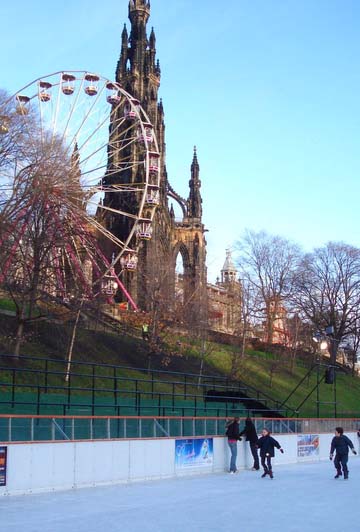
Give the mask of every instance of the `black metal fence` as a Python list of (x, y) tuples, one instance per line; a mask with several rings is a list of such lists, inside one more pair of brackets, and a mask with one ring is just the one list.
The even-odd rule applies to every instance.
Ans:
[(106, 415), (217, 416), (242, 415), (285, 416), (294, 415), (291, 410), (255, 388), (228, 379), (224, 377), (192, 374), (161, 370), (136, 369), (131, 367), (83, 362), (72, 362), (70, 369), (66, 360), (22, 356), (16, 359), (10, 355), (0, 355), (0, 412), (5, 413), (61, 414)]

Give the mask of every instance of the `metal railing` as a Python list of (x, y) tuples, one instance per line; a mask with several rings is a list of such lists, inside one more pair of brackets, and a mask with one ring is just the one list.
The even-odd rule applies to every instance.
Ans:
[[(131, 367), (83, 362), (72, 362), (68, 382), (64, 380), (67, 361), (34, 357), (19, 356), (15, 364), (12, 355), (0, 355), (0, 389), (7, 392), (0, 397), (0, 405), (16, 406), (27, 405), (35, 407), (35, 414), (48, 413), (50, 406), (61, 408), (60, 412), (64, 415), (69, 414), (69, 410), (75, 408), (89, 409), (88, 413), (92, 415), (105, 413), (105, 409), (113, 408), (113, 415), (129, 414), (132, 407), (132, 414), (141, 415), (153, 413), (157, 415), (170, 415), (170, 409), (180, 415), (201, 415), (205, 409), (207, 415), (230, 416), (234, 409), (231, 405), (237, 402), (236, 410), (263, 413), (267, 409), (285, 416), (293, 413), (287, 405), (282, 405), (267, 395), (252, 387), (236, 381), (231, 381), (225, 377), (204, 375), (199, 383), (199, 376), (195, 374), (156, 370), (136, 369)], [(218, 402), (224, 402), (223, 406), (207, 404), (209, 390), (221, 392), (223, 398)], [(22, 400), (20, 392), (32, 392), (33, 399)], [(54, 401), (55, 394), (60, 394), (63, 400)], [(181, 405), (181, 401), (191, 401), (193, 405)], [(128, 372), (136, 372), (139, 377), (130, 377)], [(252, 409), (251, 403), (256, 401), (262, 405), (256, 405)]]
[[(225, 435), (225, 428), (226, 418), (210, 417), (179, 417), (145, 416), (141, 417), (133, 416), (44, 416), (0, 415), (0, 443), (21, 442), (67, 441), (151, 438), (198, 437), (213, 437)], [(333, 432), (336, 426), (342, 426), (345, 432), (356, 431), (360, 426), (360, 419), (317, 419), (305, 418), (301, 419), (287, 418), (255, 418), (254, 422), (258, 433), (265, 427), (275, 434), (313, 434)], [(240, 429), (243, 425), (244, 418), (240, 420)]]

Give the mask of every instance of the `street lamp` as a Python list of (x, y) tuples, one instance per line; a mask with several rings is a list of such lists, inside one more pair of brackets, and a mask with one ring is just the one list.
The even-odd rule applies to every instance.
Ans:
[(318, 332), (316, 332), (313, 337), (313, 341), (318, 344), (321, 351), (325, 351), (329, 346), (328, 342), (325, 336), (322, 334)]
[(324, 333), (316, 332), (313, 337), (314, 341), (319, 344), (320, 350), (324, 350), (328, 349), (330, 354), (330, 363), (327, 367), (325, 371), (325, 384), (334, 384), (335, 378), (336, 360), (337, 348), (338, 340), (334, 338), (334, 327), (331, 325), (325, 328)]
[[(320, 404), (334, 404), (334, 417), (337, 418), (336, 376), (336, 365), (331, 363), (321, 363), (320, 355), (320, 351), (330, 347), (334, 344), (334, 338), (329, 337), (330, 334), (334, 334), (333, 329), (326, 328), (324, 333), (318, 331), (314, 333), (312, 339), (319, 347), (317, 351), (316, 363), (312, 364), (309, 370), (291, 392), (282, 404), (285, 404), (304, 381), (309, 377), (312, 372), (316, 369), (316, 384), (309, 391), (306, 396), (298, 406), (295, 411), (299, 412), (304, 403), (309, 399), (316, 390), (316, 401), (317, 417), (320, 418)], [(327, 384), (333, 384), (333, 395), (334, 399), (333, 402), (328, 402), (320, 401), (320, 386), (323, 381)], [(325, 373), (320, 376), (320, 370), (323, 365), (326, 368)], [(336, 350), (335, 352), (335, 362), (336, 360)]]
[[(334, 326), (330, 325), (325, 328), (324, 333), (316, 332), (313, 337), (313, 340), (319, 344), (320, 349), (329, 349), (330, 357), (330, 364), (326, 364), (324, 379), (325, 384), (333, 385), (334, 401), (333, 400), (334, 408), (334, 417), (337, 418), (336, 374), (336, 362), (339, 340), (335, 338), (334, 330)], [(320, 368), (321, 364), (319, 358), (317, 360), (317, 404), (318, 418), (319, 416), (319, 409), (320, 403), (319, 392), (319, 388), (322, 378), (320, 378)]]

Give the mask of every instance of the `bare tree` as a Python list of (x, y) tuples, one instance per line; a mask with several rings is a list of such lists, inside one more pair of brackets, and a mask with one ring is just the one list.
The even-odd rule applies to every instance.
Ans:
[[(82, 253), (86, 246), (91, 247), (91, 243), (96, 237), (86, 230), (87, 216), (85, 209), (81, 210), (81, 198), (78, 166), (62, 140), (44, 132), (40, 137), (34, 118), (31, 133), (25, 131), (16, 152), (6, 152), (7, 161), (15, 158), (9, 166), (4, 161), (3, 168), (3, 176), (8, 172), (9, 183), (2, 198), (0, 209), (0, 282), (8, 292), (16, 305), (18, 322), (14, 354), (18, 357), (23, 337), (25, 323), (42, 317), (36, 304), (40, 301), (46, 301), (50, 295), (56, 295), (56, 287), (60, 272), (67, 270), (71, 279), (74, 295), (81, 295), (84, 289), (85, 275), (81, 268)], [(12, 135), (11, 128), (3, 136)], [(75, 258), (71, 265), (71, 257)]]
[(360, 249), (351, 246), (344, 243), (329, 242), (326, 246), (316, 249), (311, 253), (305, 255), (298, 268), (296, 278), (296, 289), (293, 293), (293, 300), (302, 318), (311, 324), (316, 331), (323, 332), (327, 331), (331, 340), (331, 359), (335, 363), (337, 350), (342, 341), (355, 336), (358, 329), (360, 314)]
[(239, 258), (239, 266), (242, 271), (242, 275), (252, 286), (262, 300), (262, 307), (258, 317), (263, 319), (265, 323), (265, 340), (272, 344), (274, 332), (274, 324), (285, 302), (289, 299), (294, 287), (294, 274), (301, 255), (299, 246), (279, 236), (270, 235), (264, 231), (256, 232), (247, 230), (243, 238), (238, 244)]
[(2, 173), (1, 180), (3, 180), (7, 170), (13, 167), (15, 161), (20, 161), (25, 158), (26, 148), (29, 144), (29, 136), (33, 134), (34, 130), (34, 125), (36, 129), (37, 120), (36, 116), (30, 110), (30, 114), (26, 116), (26, 121), (22, 114), (17, 112), (13, 98), (10, 102), (9, 96), (5, 91), (0, 89), (0, 166)]
[(192, 351), (197, 350), (200, 359), (198, 378), (198, 385), (201, 385), (206, 360), (214, 350), (214, 344), (208, 340), (208, 325), (205, 317), (206, 311), (201, 315), (202, 319), (197, 319), (195, 324), (188, 321), (192, 310), (193, 301), (198, 297), (197, 289), (192, 292), (188, 291), (185, 301), (183, 295), (183, 277), (179, 277), (174, 288), (174, 295), (169, 292), (171, 273), (171, 265), (161, 273), (151, 278), (144, 274), (142, 282), (147, 284), (147, 312), (139, 313), (138, 320), (139, 325), (146, 323), (150, 326), (145, 342), (147, 346), (148, 358), (148, 370), (151, 370), (152, 360), (157, 356), (162, 366), (168, 366), (174, 358), (181, 357)]
[(238, 347), (231, 352), (231, 363), (230, 378), (236, 378), (240, 370), (245, 355), (245, 351), (248, 340), (253, 337), (260, 304), (258, 293), (246, 277), (241, 282), (239, 293), (239, 299), (238, 303), (239, 309), (239, 318), (236, 331), (235, 332), (239, 342)]

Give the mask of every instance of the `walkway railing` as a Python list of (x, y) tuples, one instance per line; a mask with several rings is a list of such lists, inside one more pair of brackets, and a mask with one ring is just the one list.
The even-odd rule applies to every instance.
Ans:
[[(0, 443), (24, 442), (99, 440), (148, 438), (199, 437), (225, 436), (225, 428), (226, 418), (208, 417), (159, 417), (146, 416), (142, 417), (132, 416), (48, 416), (0, 415)], [(265, 427), (275, 434), (306, 433), (315, 434), (333, 432), (336, 426), (342, 426), (346, 432), (356, 431), (360, 426), (360, 419), (313, 419), (255, 418), (254, 422), (258, 433)], [(244, 424), (244, 419), (240, 420), (240, 429)]]
[[(74, 412), (74, 408), (86, 410), (86, 414), (97, 415), (109, 414), (120, 415), (170, 415), (176, 411), (177, 415), (202, 415), (227, 416), (233, 413), (232, 403), (238, 403), (237, 410), (263, 414), (266, 409), (270, 410), (286, 417), (294, 413), (291, 409), (256, 389), (225, 377), (204, 375), (199, 379), (199, 375), (161, 370), (134, 369), (129, 367), (73, 361), (68, 381), (64, 380), (67, 364), (66, 360), (46, 359), (38, 357), (19, 357), (14, 363), (14, 357), (7, 355), (0, 355), (0, 389), (4, 392), (0, 398), (0, 406), (28, 405), (34, 407), (29, 413), (44, 414), (49, 413), (49, 406), (58, 407), (54, 413), (66, 415), (82, 412)], [(219, 400), (223, 405), (208, 404), (209, 391), (219, 392)], [(33, 393), (33, 398), (22, 398), (21, 393)], [(180, 403), (184, 401), (193, 401), (193, 406)], [(128, 376), (136, 371), (137, 377)], [(252, 408), (254, 400), (258, 404)], [(111, 413), (108, 408), (113, 408)]]

